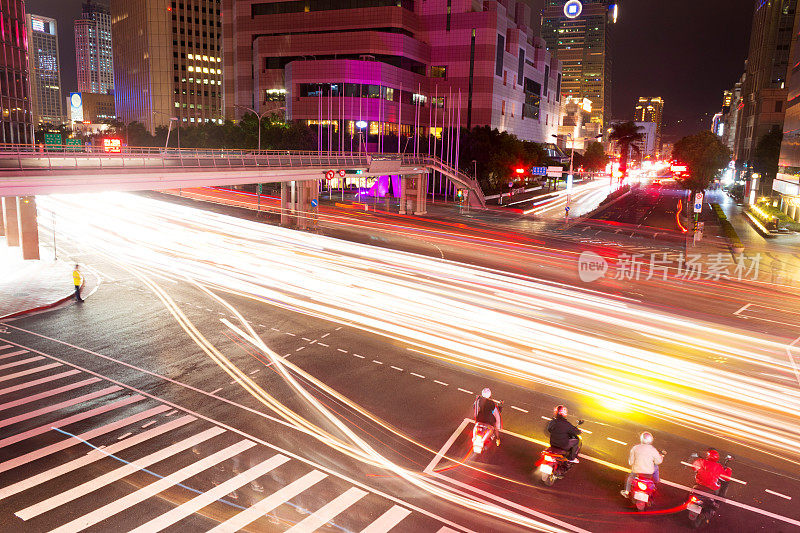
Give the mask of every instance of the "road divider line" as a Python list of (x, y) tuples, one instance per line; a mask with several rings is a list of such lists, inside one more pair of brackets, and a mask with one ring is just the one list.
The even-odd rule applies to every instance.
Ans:
[(474, 392), (461, 388), (458, 388), (459, 391), (469, 394), (474, 394)]
[(412, 375), (421, 379), (425, 379), (425, 376), (417, 373), (411, 372), (410, 371), (410, 375)]
[(306, 347), (302, 346), (298, 348), (295, 351), (295, 352), (303, 350)]
[(765, 492), (779, 497), (784, 499), (791, 500), (792, 500), (792, 497), (773, 491), (769, 489), (765, 489)]
[(351, 354), (355, 357), (363, 359), (365, 359), (365, 356), (360, 355), (355, 353)]
[(398, 371), (403, 371), (403, 369), (399, 367), (393, 366), (389, 367)]
[(223, 390), (223, 387), (221, 387), (216, 389), (213, 391), (209, 393), (212, 395), (214, 395)]
[(529, 411), (516, 406), (513, 406), (512, 404), (511, 408), (524, 413), (529, 413)]
[(319, 338), (324, 338), (330, 335), (330, 333), (326, 333), (320, 336), (322, 337)]
[(141, 426), (142, 429), (146, 428), (152, 425), (157, 423), (157, 420), (152, 420), (146, 423)]
[(383, 365), (384, 363), (380, 361), (376, 360), (372, 360), (372, 362), (380, 365)]
[(296, 336), (295, 334), (289, 332), (285, 332), (285, 334), (293, 337), (297, 337)]
[(319, 342), (317, 343), (319, 346), (328, 347), (329, 347), (329, 345), (324, 343)]
[(624, 446), (627, 446), (628, 444), (629, 443), (625, 442), (609, 437), (606, 438), (606, 439), (612, 442), (614, 442)]
[(744, 311), (752, 305), (751, 303), (748, 303), (744, 305), (732, 314), (737, 315)]
[(121, 440), (126, 438), (132, 435), (134, 433), (130, 432), (128, 432), (124, 434), (120, 436), (119, 436), (117, 440)]
[(436, 380), (434, 380), (434, 382), (443, 386), (450, 386), (447, 383)]
[(340, 349), (342, 348), (337, 348), (337, 351), (344, 353), (348, 353), (348, 350)]

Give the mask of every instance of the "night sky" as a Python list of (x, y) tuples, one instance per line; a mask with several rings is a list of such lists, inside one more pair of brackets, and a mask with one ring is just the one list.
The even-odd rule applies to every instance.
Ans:
[[(661, 96), (665, 98), (665, 140), (672, 140), (710, 126), (711, 116), (720, 110), (723, 90), (731, 88), (741, 75), (747, 53), (754, 0), (620, 0), (620, 19), (614, 30), (614, 67), (611, 118), (631, 119), (638, 96)], [(74, 47), (73, 20), (79, 16), (83, 0), (26, 0), (27, 10), (32, 13), (53, 17), (58, 19), (62, 77), (65, 94), (77, 89)], [(541, 4), (544, 0), (530, 0), (532, 4)]]

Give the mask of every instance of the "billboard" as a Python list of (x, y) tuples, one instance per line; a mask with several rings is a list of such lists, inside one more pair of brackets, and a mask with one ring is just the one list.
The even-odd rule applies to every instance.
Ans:
[(69, 102), (70, 106), (70, 118), (72, 123), (77, 122), (83, 122), (84, 120), (82, 97), (81, 93), (74, 92), (70, 94)]

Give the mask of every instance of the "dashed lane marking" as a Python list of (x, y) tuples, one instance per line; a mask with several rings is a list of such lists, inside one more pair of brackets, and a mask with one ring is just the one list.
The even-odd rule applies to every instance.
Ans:
[(403, 369), (399, 367), (393, 366), (389, 367), (398, 371), (403, 371)]
[(793, 497), (789, 496), (773, 491), (769, 489), (765, 489), (765, 492), (779, 497), (784, 499), (791, 500), (792, 498)]
[(254, 370), (250, 372), (249, 371), (249, 375), (253, 375), (259, 372), (260, 372), (261, 369), (256, 369)]
[(118, 440), (122, 440), (132, 435), (132, 433), (130, 432), (128, 432), (118, 437)]
[(285, 332), (285, 334), (293, 337), (297, 337), (296, 336), (295, 334), (289, 332)]
[(223, 388), (221, 387), (216, 389), (209, 394), (214, 395), (223, 390)]
[(146, 423), (141, 426), (143, 429), (148, 427), (152, 425), (157, 423), (157, 420), (151, 420), (151, 421)]
[(302, 346), (298, 348), (295, 351), (295, 352), (303, 350), (305, 347), (306, 346)]
[(360, 355), (355, 353), (352, 354), (352, 355), (359, 358), (364, 359), (365, 359), (365, 356)]
[(458, 388), (459, 391), (469, 394), (474, 394), (474, 392), (461, 388)]
[(330, 333), (326, 333), (322, 335), (321, 334), (321, 338), (324, 338), (330, 335)]
[(348, 350), (340, 349), (342, 348), (337, 348), (337, 351), (344, 353), (348, 353)]
[(301, 339), (307, 342), (311, 342), (311, 339), (305, 337), (301, 337)]
[(607, 440), (617, 443), (624, 446), (627, 446), (628, 443), (622, 441), (609, 437), (607, 437)]
[(436, 380), (434, 380), (434, 382), (443, 386), (450, 386), (447, 383)]
[(524, 413), (528, 413), (529, 411), (516, 406), (513, 406), (512, 404), (511, 408)]
[(319, 342), (317, 343), (319, 346), (328, 347), (329, 347), (329, 345), (324, 343)]
[(426, 376), (422, 375), (412, 372), (410, 372), (410, 374), (421, 379), (425, 379), (425, 377)]
[(380, 361), (376, 360), (372, 360), (372, 362), (380, 365), (383, 365), (384, 363)]

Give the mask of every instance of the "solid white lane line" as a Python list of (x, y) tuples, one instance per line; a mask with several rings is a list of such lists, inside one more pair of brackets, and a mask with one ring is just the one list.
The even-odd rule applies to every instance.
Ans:
[(162, 530), (189, 516), (233, 491), (247, 484), (277, 467), (289, 461), (288, 457), (278, 454), (245, 471), (188, 501), (152, 520), (130, 531), (129, 533), (150, 533)]
[(17, 400), (0, 404), (0, 411), (15, 407), (29, 403), (65, 392), (101, 381), (99, 378), (92, 377), (85, 380), (73, 383), (30, 396), (21, 398)]
[(512, 405), (511, 408), (524, 413), (529, 413), (529, 411)]
[(791, 498), (793, 497), (789, 496), (773, 491), (769, 489), (765, 489), (765, 492), (769, 493), (776, 496), (789, 500), (793, 499)]
[(342, 512), (368, 494), (367, 492), (355, 487), (351, 487), (347, 491), (328, 503), (318, 510), (305, 518), (286, 531), (286, 533), (306, 533), (311, 531), (315, 531), (333, 519)]
[(474, 394), (474, 392), (461, 388), (458, 388), (458, 392), (459, 391), (469, 394)]
[(0, 440), (0, 448), (53, 430), (54, 427), (59, 427), (71, 424), (75, 422), (90, 418), (97, 415), (144, 400), (146, 398), (141, 395), (134, 395), (110, 404), (105, 404), (91, 410), (80, 412), (74, 415), (46, 424), (40, 426), (24, 432), (10, 436)]
[(80, 374), (79, 370), (74, 369), (31, 381), (27, 381), (23, 383), (2, 389), (0, 389), (0, 396), (46, 383), (67, 377), (71, 375)]
[[(178, 428), (196, 420), (192, 415), (186, 415), (132, 437), (105, 447), (102, 452), (98, 450), (93, 450), (83, 456), (45, 471), (41, 473), (0, 489), (0, 500), (13, 495), (82, 467), (158, 436)], [(68, 439), (76, 444), (83, 444), (76, 439)], [(77, 437), (85, 437), (88, 433), (83, 433)], [(6, 461), (1, 466), (12, 461)]]
[(434, 380), (434, 382), (443, 386), (448, 386), (448, 384), (447, 383), (436, 380)]
[(0, 355), (0, 360), (4, 359), (18, 355), (23, 355), (21, 354), (29, 353), (28, 350), (19, 350), (17, 351), (11, 352), (4, 354)]
[(394, 505), (359, 533), (387, 533), (411, 513), (411, 511), (398, 505)]
[(210, 530), (208, 533), (229, 533), (237, 531), (257, 520), (280, 505), (296, 496), (327, 477), (326, 473), (314, 470), (280, 489)]
[(0, 370), (5, 370), (5, 369), (14, 367), (26, 364), (44, 359), (44, 357), (40, 356), (35, 356), (29, 358), (13, 362), (0, 365)]
[(123, 388), (115, 385), (82, 396), (18, 415), (7, 419), (0, 420), (0, 428), (26, 420), (67, 407), (69, 407), (123, 390)]
[(83, 530), (121, 512), (158, 494), (164, 490), (230, 458), (256, 445), (253, 441), (243, 440), (229, 447), (219, 451), (150, 484), (109, 504), (94, 510), (51, 531), (51, 533), (72, 533)]
[[(214, 427), (136, 460), (131, 462), (70, 489), (16, 512), (15, 515), (24, 520), (28, 520), (46, 512), (66, 504), (78, 498), (91, 493), (142, 469), (164, 460), (225, 432), (222, 428)], [(110, 454), (106, 448), (103, 455), (107, 456)]]
[(627, 446), (628, 443), (622, 441), (609, 437), (607, 437), (607, 440), (617, 443), (624, 446)]

